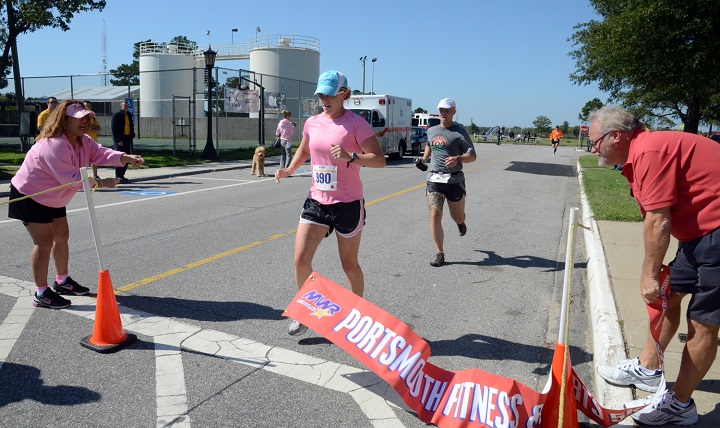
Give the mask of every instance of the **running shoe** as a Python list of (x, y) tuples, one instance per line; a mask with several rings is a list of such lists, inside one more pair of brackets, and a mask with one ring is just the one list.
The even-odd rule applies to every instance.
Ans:
[(662, 374), (662, 370), (656, 370), (651, 374), (647, 374), (640, 364), (639, 358), (621, 361), (617, 366), (600, 365), (597, 370), (601, 377), (611, 384), (618, 386), (634, 386), (639, 389), (648, 392), (656, 392), (661, 382)]
[[(647, 396), (647, 397), (629, 401), (623, 404), (623, 408), (627, 409), (632, 408), (644, 406), (646, 406), (652, 403), (652, 401), (655, 397), (655, 394)], [(667, 390), (665, 390), (661, 392), (663, 393)]]
[(288, 329), (288, 334), (293, 336), (297, 335), (301, 335), (307, 331), (308, 327), (298, 322), (299, 321), (292, 320)]
[(61, 284), (58, 284), (56, 280), (51, 287), (57, 294), (64, 295), (84, 295), (88, 293), (89, 289), (80, 285), (70, 277), (67, 277), (65, 281)]
[(434, 267), (439, 267), (445, 264), (445, 262), (444, 253), (441, 252), (436, 254), (436, 256), (434, 260), (430, 262), (430, 265)]
[(686, 405), (680, 404), (674, 397), (674, 391), (664, 391), (661, 393), (655, 394), (651, 402), (646, 408), (630, 416), (638, 423), (645, 425), (663, 425), (667, 424), (684, 425), (695, 425), (698, 421), (698, 416), (696, 406), (692, 397)]
[(48, 288), (43, 292), (42, 296), (38, 296), (36, 291), (34, 296), (32, 304), (36, 307), (43, 307), (53, 309), (61, 309), (69, 307), (71, 305), (71, 301), (64, 298), (55, 293), (52, 289)]
[(460, 237), (465, 235), (467, 231), (467, 227), (464, 221), (463, 223), (457, 225), (458, 227)]

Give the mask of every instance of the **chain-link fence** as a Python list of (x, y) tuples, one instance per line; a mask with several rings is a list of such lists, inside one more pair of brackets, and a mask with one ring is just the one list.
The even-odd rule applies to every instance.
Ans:
[[(291, 111), (292, 119), (301, 125), (306, 118), (316, 113), (319, 107), (314, 96), (315, 83), (286, 78), (239, 69), (213, 68), (212, 90), (209, 104), (207, 69), (193, 67), (152, 71), (126, 75), (108, 74), (24, 77), (21, 82), (25, 97), (25, 110), (33, 115), (26, 122), (34, 121), (37, 114), (47, 107), (47, 98), (86, 100), (90, 101), (100, 123), (99, 140), (104, 144), (111, 135), (110, 121), (123, 100), (131, 99), (135, 119), (136, 147), (143, 147), (143, 140), (153, 140), (153, 147), (162, 146), (176, 150), (195, 152), (199, 143), (207, 141), (208, 121), (208, 104), (212, 107), (213, 142), (219, 150), (252, 144), (264, 144), (274, 139), (274, 132), (284, 110)], [(21, 119), (14, 101), (0, 102), (0, 134), (7, 145), (7, 140), (19, 137)], [(31, 137), (37, 132), (35, 126), (31, 126)], [(13, 88), (15, 84), (10, 78), (8, 88)]]

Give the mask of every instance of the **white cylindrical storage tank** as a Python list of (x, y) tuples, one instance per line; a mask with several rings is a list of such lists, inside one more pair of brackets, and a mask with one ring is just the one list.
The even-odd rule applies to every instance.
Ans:
[[(278, 109), (273, 109), (273, 105), (281, 96), (284, 101), (284, 108), (294, 113), (298, 111), (299, 101), (297, 97), (299, 90), (297, 81), (316, 82), (319, 75), (320, 59), (319, 40), (311, 37), (292, 35), (269, 35), (265, 36), (257, 36), (253, 41), (250, 53), (250, 69), (262, 77), (261, 83), (265, 89), (265, 98), (266, 114), (271, 117), (277, 114), (281, 104), (277, 104)], [(306, 87), (302, 92), (308, 92)]]
[(164, 117), (171, 118), (173, 113), (173, 95), (177, 96), (192, 97), (193, 85), (193, 67), (195, 67), (195, 47), (182, 44), (173, 44), (149, 42), (141, 45), (139, 60), (140, 74), (140, 101), (141, 105), (140, 112), (141, 117)]

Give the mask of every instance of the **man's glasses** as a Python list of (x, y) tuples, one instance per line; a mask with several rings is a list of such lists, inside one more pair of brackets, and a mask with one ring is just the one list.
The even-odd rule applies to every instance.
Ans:
[(602, 141), (606, 136), (610, 134), (614, 130), (610, 130), (594, 141), (589, 141), (589, 143), (591, 146), (596, 148), (598, 143)]
[(48, 104), (58, 104), (58, 101), (48, 101)]

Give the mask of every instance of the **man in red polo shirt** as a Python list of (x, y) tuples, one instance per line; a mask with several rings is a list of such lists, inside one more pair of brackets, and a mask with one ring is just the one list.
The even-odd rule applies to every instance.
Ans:
[[(645, 252), (642, 268), (640, 291), (646, 303), (654, 302), (660, 295), (658, 275), (672, 235), (680, 241), (678, 251), (672, 263), (670, 277), (671, 291), (666, 318), (660, 336), (660, 346), (665, 349), (679, 327), (681, 302), (686, 293), (693, 294), (687, 309), (688, 336), (676, 382), (670, 390), (657, 392), (647, 400), (649, 405), (639, 413), (632, 415), (635, 420), (646, 425), (680, 424), (689, 425), (698, 422), (697, 410), (691, 396), (715, 360), (720, 323), (720, 169), (717, 164), (720, 154), (720, 145), (707, 138), (695, 134), (670, 131), (651, 132), (645, 129), (636, 116), (618, 107), (606, 106), (590, 114), (589, 136), (593, 149), (598, 155), (600, 165), (620, 165), (643, 215)], [(657, 352), (650, 336), (639, 358), (621, 362), (617, 367), (600, 366), (597, 371), (608, 383), (635, 387), (654, 393), (659, 387), (661, 375)]]

